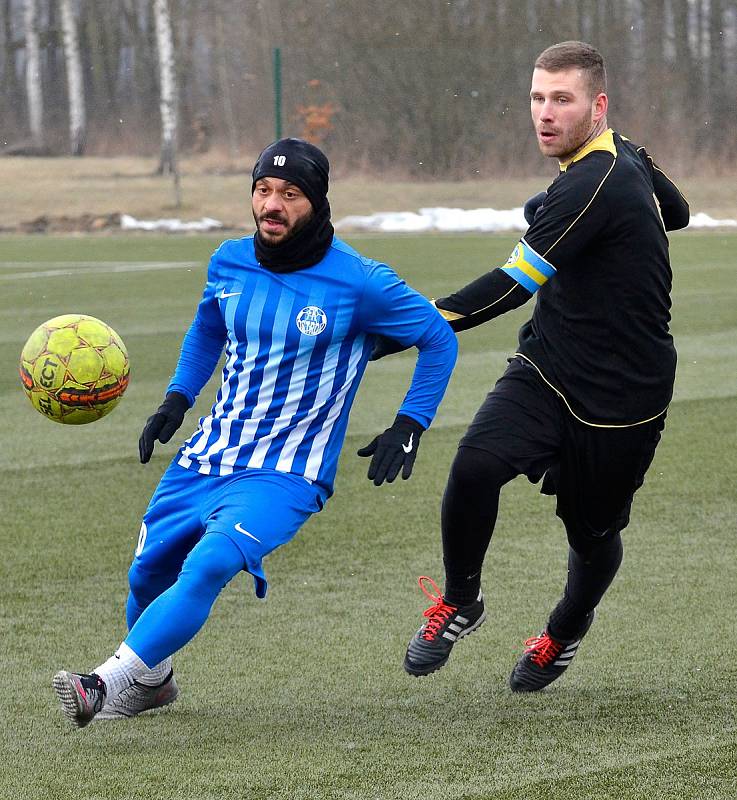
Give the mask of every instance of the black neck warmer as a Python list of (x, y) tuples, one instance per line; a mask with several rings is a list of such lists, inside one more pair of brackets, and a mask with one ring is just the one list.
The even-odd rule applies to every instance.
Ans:
[(323, 259), (333, 240), (334, 230), (330, 219), (331, 213), (329, 204), (326, 199), (324, 204), (299, 231), (282, 243), (271, 246), (265, 244), (261, 239), (257, 230), (254, 239), (256, 258), (261, 265), (272, 272), (285, 273), (300, 270), (314, 265)]

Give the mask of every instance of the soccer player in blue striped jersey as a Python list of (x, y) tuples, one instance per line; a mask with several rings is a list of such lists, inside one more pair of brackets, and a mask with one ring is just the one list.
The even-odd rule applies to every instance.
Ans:
[(169, 442), (225, 352), (221, 385), (211, 410), (181, 447), (162, 478), (145, 513), (129, 577), (130, 589), (127, 605), (128, 635), (115, 654), (90, 673), (57, 672), (53, 682), (64, 713), (79, 728), (95, 718), (120, 719), (173, 702), (178, 692), (171, 665), (171, 655), (188, 643), (203, 625), (218, 594), (235, 575), (245, 570), (253, 576), (257, 597), (264, 597), (268, 588), (262, 558), (291, 539), (311, 514), (320, 511), (330, 495), (351, 406), (379, 333), (420, 350), (411, 384), (393, 424), (357, 454), (371, 458), (368, 475), (375, 485), (410, 476), (421, 436), (432, 420), (449, 381), (457, 350), (455, 334), (433, 305), (404, 283), (389, 267), (364, 257), (334, 236), (327, 197), (329, 164), (321, 150), (302, 140), (286, 138), (263, 150), (253, 170), (252, 205), (257, 234), (223, 243), (211, 258), (205, 288), (162, 405), (148, 420), (139, 443), (141, 462), (149, 461), (156, 441)]

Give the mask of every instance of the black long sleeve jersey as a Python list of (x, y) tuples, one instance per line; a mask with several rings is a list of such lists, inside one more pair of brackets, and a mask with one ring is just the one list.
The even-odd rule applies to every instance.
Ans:
[(671, 400), (677, 354), (669, 331), (671, 275), (666, 231), (687, 226), (689, 218), (689, 206), (673, 182), (654, 163), (646, 152), (609, 128), (561, 167), (532, 223), (506, 263), (448, 297), (438, 299), (435, 305), (457, 331), (482, 323), (538, 295), (532, 318), (520, 328), (518, 354), (532, 364), (578, 420), (594, 426), (615, 427), (641, 424), (662, 414)]

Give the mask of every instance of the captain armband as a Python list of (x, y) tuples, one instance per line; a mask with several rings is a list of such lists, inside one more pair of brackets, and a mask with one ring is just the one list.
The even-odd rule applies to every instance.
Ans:
[(547, 261), (532, 249), (523, 238), (514, 249), (507, 262), (501, 269), (515, 281), (533, 294), (550, 278), (556, 273), (556, 269)]

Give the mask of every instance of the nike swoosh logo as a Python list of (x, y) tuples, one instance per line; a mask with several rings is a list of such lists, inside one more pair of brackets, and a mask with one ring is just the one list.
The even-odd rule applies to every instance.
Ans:
[(234, 527), (236, 531), (247, 536), (252, 539), (259, 543), (262, 543), (259, 539), (249, 532), (242, 527), (240, 523), (236, 523)]
[(402, 444), (402, 448), (405, 453), (405, 454), (409, 454), (412, 450), (413, 448), (413, 433), (411, 433), (409, 439), (408, 444)]
[(225, 290), (221, 290), (220, 294), (218, 295), (218, 299), (225, 299), (234, 296), (239, 295), (243, 292), (238, 291), (236, 292), (227, 292), (226, 294)]

